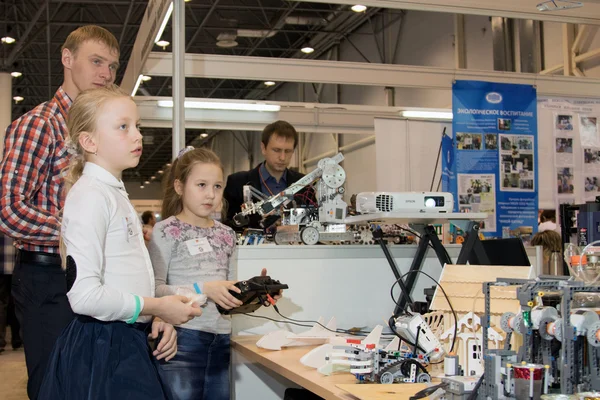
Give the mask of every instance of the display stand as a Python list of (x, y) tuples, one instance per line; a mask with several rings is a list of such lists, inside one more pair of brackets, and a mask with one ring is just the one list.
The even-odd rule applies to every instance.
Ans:
[(394, 315), (398, 315), (404, 311), (407, 305), (414, 306), (411, 296), (417, 277), (416, 271), (421, 270), (425, 256), (430, 245), (436, 253), (438, 259), (442, 267), (447, 264), (453, 263), (437, 234), (433, 224), (449, 222), (462, 229), (467, 235), (456, 264), (466, 264), (471, 257), (477, 257), (478, 264), (489, 265), (489, 261), (479, 239), (479, 221), (484, 220), (488, 215), (484, 213), (442, 213), (437, 214), (384, 213), (370, 214), (354, 216), (346, 218), (345, 223), (350, 224), (371, 223), (369, 224), (380, 223), (407, 224), (420, 235), (418, 247), (405, 281), (403, 280), (399, 270), (390, 254), (380, 229), (374, 230), (373, 235), (375, 240), (380, 246), (400, 287), (402, 294), (394, 310)]
[(490, 265), (490, 261), (479, 238), (479, 223), (476, 221), (449, 221), (464, 231), (466, 235), (466, 240), (464, 241), (458, 258), (456, 264), (460, 265), (464, 265), (471, 260), (475, 260), (477, 265)]

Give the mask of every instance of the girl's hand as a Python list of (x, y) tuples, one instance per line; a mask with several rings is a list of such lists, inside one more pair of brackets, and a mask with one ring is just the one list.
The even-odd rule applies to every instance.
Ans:
[(238, 281), (214, 281), (210, 282), (204, 282), (203, 289), (208, 298), (209, 298), (225, 309), (229, 310), (233, 308), (241, 306), (243, 302), (232, 295), (228, 290), (231, 290), (237, 293), (241, 293), (240, 289), (234, 285)]
[(177, 354), (177, 332), (172, 325), (167, 323), (156, 317), (152, 323), (152, 331), (149, 337), (154, 339), (158, 338), (160, 333), (162, 333), (162, 337), (156, 348), (153, 352), (153, 356), (155, 356), (157, 360), (165, 359), (166, 362), (170, 360)]
[(201, 308), (192, 304), (186, 304), (190, 302), (189, 297), (184, 296), (173, 295), (159, 298), (160, 303), (158, 312), (154, 314), (167, 323), (174, 325), (181, 325), (202, 314)]
[[(274, 296), (273, 299), (276, 304), (281, 297), (282, 299), (283, 291), (283, 290), (280, 290), (278, 295)], [(263, 277), (269, 275), (267, 274), (267, 270), (266, 268), (262, 268), (260, 276), (262, 276)], [(269, 306), (272, 304), (269, 302), (265, 302), (264, 306)]]

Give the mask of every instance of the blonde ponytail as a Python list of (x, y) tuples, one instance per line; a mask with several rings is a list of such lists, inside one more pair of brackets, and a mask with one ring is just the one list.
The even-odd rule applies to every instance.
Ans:
[[(68, 151), (71, 156), (69, 165), (63, 171), (64, 180), (62, 192), (63, 199), (66, 199), (67, 194), (83, 174), (86, 160), (86, 152), (80, 144), (79, 139), (83, 132), (92, 133), (96, 131), (97, 123), (99, 112), (107, 101), (114, 99), (125, 97), (131, 99), (131, 96), (114, 84), (105, 87), (86, 90), (80, 93), (73, 103), (68, 113), (67, 120), (68, 137), (66, 141)], [(66, 247), (63, 241), (62, 226), (59, 243), (59, 247), (62, 258), (62, 264), (64, 270), (66, 266)]]

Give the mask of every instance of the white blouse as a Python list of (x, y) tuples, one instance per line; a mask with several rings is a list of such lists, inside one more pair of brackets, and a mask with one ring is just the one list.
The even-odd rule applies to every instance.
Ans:
[(148, 322), (151, 316), (137, 318), (144, 306), (143, 297), (154, 297), (155, 293), (154, 273), (144, 240), (140, 220), (129, 199), (123, 183), (106, 170), (96, 164), (86, 162), (82, 176), (68, 193), (65, 203), (62, 224), (62, 237), (65, 243), (67, 255), (72, 257), (76, 264), (77, 275), (74, 283), (67, 295), (73, 311), (77, 314), (90, 316), (103, 321)]

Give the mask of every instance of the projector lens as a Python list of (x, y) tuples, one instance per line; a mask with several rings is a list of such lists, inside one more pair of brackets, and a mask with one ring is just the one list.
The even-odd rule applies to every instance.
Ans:
[(428, 196), (430, 197), (425, 197), (424, 202), (425, 207), (431, 208), (438, 207), (443, 207), (445, 204), (444, 197), (442, 196)]

